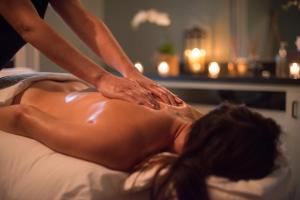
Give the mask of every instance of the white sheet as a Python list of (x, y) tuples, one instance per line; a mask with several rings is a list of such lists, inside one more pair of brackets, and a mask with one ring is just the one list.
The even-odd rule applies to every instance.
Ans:
[(0, 131), (0, 200), (37, 200), (81, 199), (88, 200), (92, 199), (103, 200), (130, 199), (143, 200), (147, 199), (147, 191), (131, 193), (125, 192), (122, 188), (123, 183), (129, 174), (111, 170), (99, 165), (89, 162), (71, 157), (55, 152), (38, 142), (27, 138), (6, 133)]

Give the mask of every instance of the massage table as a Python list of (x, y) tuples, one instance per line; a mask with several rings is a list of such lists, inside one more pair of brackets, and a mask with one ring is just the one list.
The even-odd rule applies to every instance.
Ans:
[[(32, 139), (0, 131), (0, 200), (58, 200), (62, 199), (107, 200), (148, 200), (150, 192), (150, 181), (156, 171), (152, 169), (141, 172), (139, 171), (130, 174), (123, 172), (112, 170), (100, 165), (72, 157), (56, 152), (42, 144)], [(219, 177), (209, 177), (207, 181), (210, 194), (212, 200), (295, 200), (295, 187), (292, 181), (292, 176), (291, 171), (285, 159), (281, 158), (278, 161), (278, 168), (268, 176), (260, 180), (239, 181), (235, 182)], [(44, 73), (34, 73), (30, 71), (8, 70), (0, 73), (0, 78), (6, 78), (12, 75), (28, 76), (27, 79), (20, 81), (13, 77), (11, 85), (5, 87), (0, 85), (0, 106), (5, 106), (11, 104), (13, 95), (14, 96), (35, 81), (44, 80), (56, 80), (61, 81), (80, 80), (68, 74)]]

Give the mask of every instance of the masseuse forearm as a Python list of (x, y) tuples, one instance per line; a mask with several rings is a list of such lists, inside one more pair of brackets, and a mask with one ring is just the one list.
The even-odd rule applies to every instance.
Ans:
[(121, 73), (126, 76), (133, 70), (134, 70), (132, 62), (126, 54), (103, 22), (98, 20), (95, 16), (90, 16), (89, 19), (91, 22), (86, 24), (90, 25), (94, 24), (94, 28), (95, 34), (88, 34), (87, 31), (92, 29), (92, 27), (84, 28), (86, 29), (81, 29), (82, 33), (78, 31), (78, 35), (81, 35), (81, 37), (90, 47), (94, 52), (98, 55), (110, 66), (117, 70)]
[(34, 46), (46, 55), (50, 59), (57, 64), (66, 70), (76, 75), (86, 81), (96, 86), (98, 80), (103, 74), (107, 73), (104, 69), (100, 68), (97, 64), (79, 52), (50, 28), (42, 19), (33, 28), (26, 31), (20, 33), (23, 38)]
[(125, 76), (135, 69), (132, 63), (113, 36), (104, 23), (96, 17), (89, 13), (82, 5), (79, 1), (68, 1), (52, 0), (51, 3), (54, 8), (69, 25), (86, 44), (100, 57), (105, 61), (105, 63), (114, 68), (120, 72)]

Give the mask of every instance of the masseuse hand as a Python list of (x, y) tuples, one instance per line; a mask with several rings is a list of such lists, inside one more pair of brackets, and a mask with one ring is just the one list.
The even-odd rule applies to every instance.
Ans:
[(132, 73), (128, 75), (128, 78), (137, 82), (144, 88), (152, 93), (153, 97), (154, 96), (160, 101), (167, 104), (177, 106), (182, 104), (183, 102), (182, 100), (165, 88), (159, 85), (155, 82), (141, 74), (141, 73), (137, 71), (133, 71)]
[(138, 104), (147, 106), (154, 109), (159, 109), (159, 105), (152, 95), (151, 92), (142, 87), (135, 81), (125, 78), (118, 77), (108, 73), (107, 73), (102, 76), (100, 81), (98, 82), (96, 86), (99, 91), (105, 96), (111, 98), (118, 99), (122, 99), (126, 101), (136, 103)]

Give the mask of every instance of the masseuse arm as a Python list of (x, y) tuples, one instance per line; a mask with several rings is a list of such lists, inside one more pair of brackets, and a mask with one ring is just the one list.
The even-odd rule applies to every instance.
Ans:
[[(103, 22), (85, 9), (79, 0), (51, 0), (51, 5), (56, 11), (64, 20), (91, 49), (107, 64), (123, 74), (123, 76), (136, 81), (145, 88), (150, 91), (164, 102), (169, 104), (176, 105), (182, 101), (177, 98), (169, 91), (163, 87), (159, 86), (152, 80), (148, 79), (136, 70), (131, 61), (122, 49), (112, 34)], [(106, 87), (106, 85), (100, 85), (99, 88)], [(102, 84), (106, 84), (108, 82), (102, 82)]]
[(110, 168), (118, 170), (128, 170), (134, 161), (134, 155), (127, 146), (125, 140), (120, 141), (119, 137), (115, 139), (114, 134), (107, 134), (103, 133), (101, 138), (97, 138), (94, 133), (99, 133), (100, 129), (95, 127), (82, 124), (77, 124), (66, 121), (59, 120), (52, 116), (32, 106), (22, 105), (11, 105), (13, 106), (0, 107), (0, 130), (10, 133), (31, 138), (36, 140), (44, 144), (50, 148), (58, 152), (104, 165)]
[(140, 86), (137, 82), (124, 78), (117, 77), (107, 72), (90, 59), (81, 53), (55, 32), (44, 20), (40, 18), (38, 14), (30, 0), (0, 0), (0, 15), (5, 18), (8, 23), (16, 30), (23, 39), (34, 46), (42, 52), (55, 63), (70, 72), (101, 89), (101, 92), (106, 96), (112, 98), (121, 99), (132, 102), (145, 105), (151, 107), (157, 107), (158, 105), (150, 93), (150, 92)]

